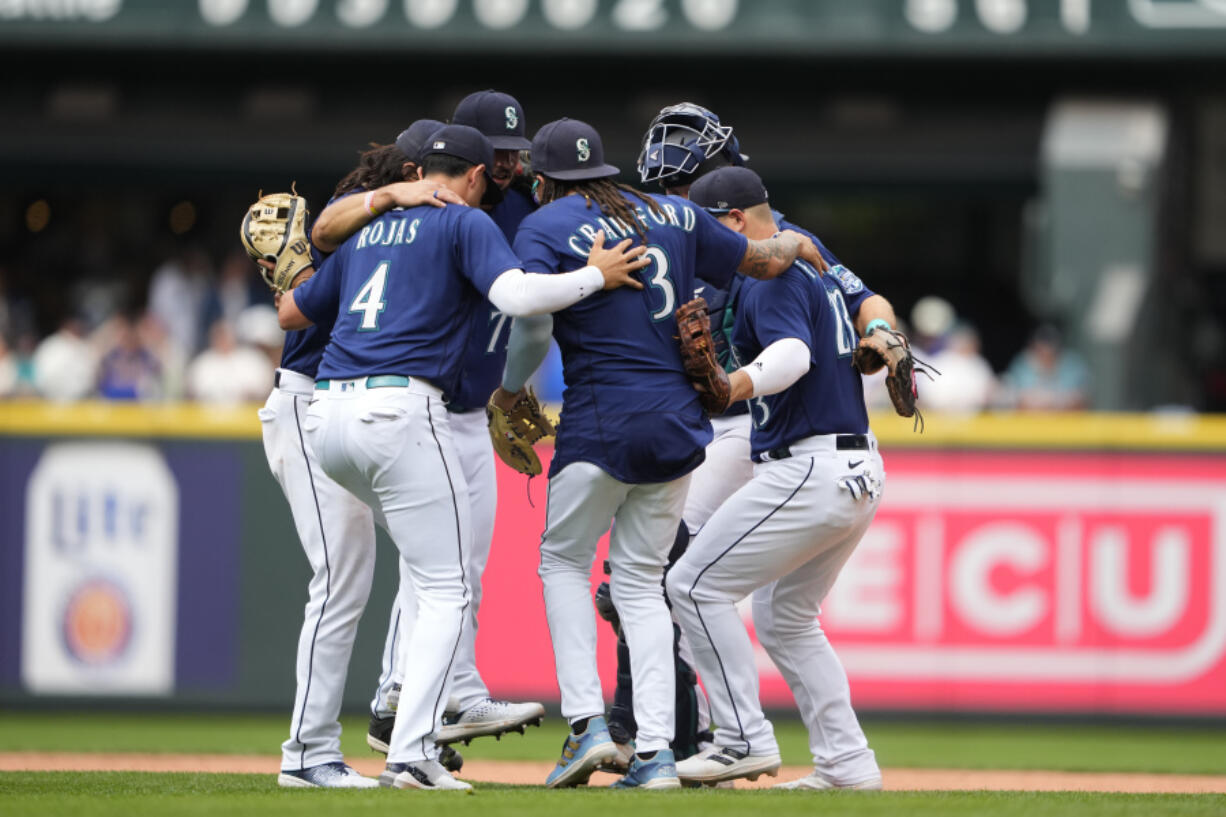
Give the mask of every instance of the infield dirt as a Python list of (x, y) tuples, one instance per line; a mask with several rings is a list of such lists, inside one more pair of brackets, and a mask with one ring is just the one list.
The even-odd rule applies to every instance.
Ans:
[[(1226, 793), (1226, 776), (1117, 773), (1082, 773), (1033, 770), (967, 770), (896, 768), (883, 771), (885, 789), (899, 791), (962, 791), (985, 790), (1126, 792), (1131, 793)], [(0, 752), (0, 771), (124, 771), (277, 774), (278, 757), (254, 755), (119, 753)], [(467, 760), (459, 777), (470, 781), (512, 784), (541, 784), (553, 766), (551, 762), (478, 760)], [(784, 767), (777, 778), (764, 776), (755, 782), (737, 781), (737, 788), (760, 788), (808, 774), (809, 767)], [(363, 758), (350, 761), (361, 773), (376, 776), (382, 768), (381, 758)], [(590, 780), (593, 786), (609, 784), (616, 777), (599, 772)]]

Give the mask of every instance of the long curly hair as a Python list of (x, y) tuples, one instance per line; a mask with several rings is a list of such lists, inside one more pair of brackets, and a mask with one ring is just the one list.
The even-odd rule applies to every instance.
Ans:
[(631, 225), (644, 243), (646, 242), (646, 230), (636, 216), (632, 207), (622, 193), (628, 193), (641, 200), (652, 213), (660, 215), (661, 211), (654, 199), (630, 186), (615, 182), (608, 178), (567, 181), (544, 176), (544, 181), (538, 192), (543, 205), (574, 192), (583, 196), (589, 209), (595, 204), (598, 210), (605, 215)]
[(359, 190), (372, 190), (385, 185), (406, 180), (405, 163), (413, 165), (410, 173), (416, 169), (416, 165), (394, 144), (380, 144), (372, 142), (369, 149), (360, 153), (358, 165), (339, 182), (334, 192), (333, 197)]

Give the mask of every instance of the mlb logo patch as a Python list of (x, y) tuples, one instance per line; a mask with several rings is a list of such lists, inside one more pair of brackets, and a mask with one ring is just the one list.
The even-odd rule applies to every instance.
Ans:
[(436, 150), (445, 149), (446, 147), (446, 142), (441, 140), (434, 142), (432, 148)]

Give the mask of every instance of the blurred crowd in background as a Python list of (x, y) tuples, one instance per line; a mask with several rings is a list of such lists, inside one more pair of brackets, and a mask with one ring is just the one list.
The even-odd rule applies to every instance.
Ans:
[[(235, 403), (264, 400), (270, 390), (283, 339), (270, 294), (241, 249), (226, 254), (216, 266), (205, 251), (194, 249), (172, 255), (152, 271), (144, 296), (113, 278), (82, 284), (64, 296), (71, 302), (52, 333), (40, 332), (32, 305), (6, 292), (2, 270), (0, 278), (0, 398), (42, 398), (62, 402), (95, 399), (126, 401), (163, 401), (192, 400), (213, 403)], [(974, 326), (941, 297), (932, 295), (919, 299), (908, 312), (898, 303), (901, 327), (911, 339), (915, 354), (939, 375), (920, 379), (921, 406), (938, 411), (973, 413), (991, 409), (1076, 410), (1088, 407), (1089, 369), (1076, 353), (1063, 347), (1059, 332), (1051, 326), (1040, 326), (1003, 372), (996, 372), (981, 353), (979, 336)], [(538, 392), (545, 400), (559, 401), (564, 385), (556, 352), (535, 379)], [(889, 401), (880, 374), (866, 380), (865, 398), (871, 409), (888, 409)]]

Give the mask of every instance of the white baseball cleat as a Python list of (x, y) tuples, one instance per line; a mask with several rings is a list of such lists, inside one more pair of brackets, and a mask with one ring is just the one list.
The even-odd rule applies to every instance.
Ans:
[(472, 785), (455, 778), (439, 763), (433, 759), (408, 763), (388, 763), (378, 780), (378, 785), (385, 787), (404, 789), (412, 788), (433, 791), (460, 791), (472, 794)]
[(488, 698), (455, 715), (444, 717), (444, 721), (435, 738), (436, 744), (446, 744), (461, 741), (467, 742), (477, 737), (489, 735), (498, 736), (506, 732), (515, 731), (522, 733), (527, 725), (540, 725), (545, 713), (543, 705), (535, 702), (525, 703), (515, 703)]
[(334, 761), (299, 770), (282, 770), (278, 777), (278, 786), (288, 788), (314, 788), (361, 789), (378, 787), (379, 782), (372, 778), (364, 777), (351, 767), (341, 761)]
[(776, 784), (771, 788), (778, 789), (801, 790), (855, 790), (878, 791), (883, 789), (882, 777), (878, 774), (855, 782), (843, 783), (834, 781), (815, 771), (809, 775), (795, 780)]
[(699, 753), (676, 763), (677, 775), (683, 782), (710, 784), (740, 778), (755, 780), (762, 774), (776, 776), (782, 764), (780, 755), (776, 753), (765, 755), (753, 755), (733, 748), (714, 745)]

